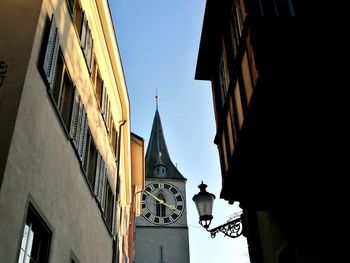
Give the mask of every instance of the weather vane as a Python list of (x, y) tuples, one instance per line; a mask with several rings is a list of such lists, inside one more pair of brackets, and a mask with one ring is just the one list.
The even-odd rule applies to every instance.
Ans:
[(159, 98), (157, 89), (156, 87), (156, 92), (155, 96), (156, 102), (156, 107), (158, 110), (158, 104)]

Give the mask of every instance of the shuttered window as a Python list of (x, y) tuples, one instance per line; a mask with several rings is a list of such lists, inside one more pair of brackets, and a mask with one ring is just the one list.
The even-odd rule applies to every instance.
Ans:
[(81, 97), (78, 92), (75, 88), (74, 95), (72, 111), (71, 120), (70, 131), (70, 135), (76, 148), (77, 149), (78, 149), (79, 141), (79, 136), (81, 117), (81, 110), (80, 112), (81, 106), (80, 108)]
[[(107, 110), (108, 100), (107, 90), (103, 82), (102, 90), (101, 105), (100, 103), (101, 107), (101, 112), (104, 122), (106, 123)], [(98, 92), (98, 88), (96, 84), (96, 92)]]
[(100, 179), (100, 196), (101, 200), (100, 204), (103, 212), (105, 210), (106, 196), (106, 184), (108, 181), (107, 169), (105, 166), (103, 172), (102, 176), (103, 175)]
[(100, 153), (99, 152), (97, 157), (96, 174), (94, 191), (96, 197), (103, 211), (104, 207), (104, 191), (106, 179), (106, 166), (104, 161)]
[(45, 55), (44, 59), (43, 68), (46, 78), (47, 83), (50, 90), (52, 90), (54, 82), (55, 75), (56, 69), (56, 65), (59, 52), (59, 39), (58, 28), (57, 28), (55, 20), (54, 15), (52, 15), (49, 34)]
[(94, 56), (93, 58), (94, 50), (94, 45), (91, 31), (90, 26), (87, 20), (86, 14), (84, 11), (81, 26), (80, 36), (81, 46), (85, 57), (86, 63), (88, 67), (89, 73), (92, 74), (93, 70), (93, 64)]
[(106, 198), (104, 214), (105, 219), (110, 230), (111, 232), (113, 228), (112, 221), (113, 223), (114, 212), (113, 207), (114, 209), (114, 199), (115, 199), (110, 186), (109, 182), (107, 182), (106, 187)]
[(87, 141), (88, 125), (87, 114), (85, 108), (82, 109), (81, 121), (81, 125), (79, 139), (79, 144), (78, 148), (79, 156), (83, 164), (84, 166), (86, 162), (85, 158), (86, 158)]
[(116, 195), (113, 195), (113, 214), (112, 229), (112, 234), (113, 236), (116, 235), (117, 231), (116, 227), (117, 225), (117, 215), (116, 211), (117, 211), (116, 199)]
[(87, 137), (86, 146), (85, 163), (84, 167), (86, 176), (87, 176), (88, 182), (92, 190), (94, 189), (94, 186), (96, 174), (97, 156), (98, 152), (90, 132), (88, 130)]
[(86, 151), (87, 129), (88, 129), (87, 116), (85, 108), (82, 102), (81, 97), (78, 92), (76, 88), (75, 90), (73, 103), (72, 110), (70, 128), (70, 136), (76, 149), (78, 153), (79, 158), (82, 164), (84, 165), (84, 163)]
[(58, 29), (56, 25), (54, 15), (52, 15), (46, 49), (43, 64), (43, 68), (45, 76), (46, 83), (50, 94), (55, 104), (56, 108), (60, 115), (62, 121), (67, 131), (70, 131), (71, 117), (75, 88), (65, 65), (65, 64), (62, 52), (60, 50)]
[(74, 15), (75, 5), (75, 1), (73, 0), (67, 0), (68, 7), (69, 11), (71, 14), (72, 15)]

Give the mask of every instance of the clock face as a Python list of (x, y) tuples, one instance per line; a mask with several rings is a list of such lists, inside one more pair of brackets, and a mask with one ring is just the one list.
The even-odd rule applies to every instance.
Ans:
[(169, 183), (154, 182), (147, 185), (144, 190), (142, 196), (142, 214), (145, 219), (152, 223), (157, 224), (163, 225), (170, 224), (174, 222), (179, 219), (182, 214), (184, 210), (184, 199), (181, 193), (178, 188), (173, 185)]

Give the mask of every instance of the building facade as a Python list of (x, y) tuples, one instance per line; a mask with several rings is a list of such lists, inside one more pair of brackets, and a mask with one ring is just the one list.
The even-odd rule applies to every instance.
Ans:
[[(211, 81), (217, 131), (214, 141), (218, 148), (221, 166), (222, 189), (220, 197), (231, 203), (238, 201), (244, 210), (245, 218), (245, 235), (247, 235), (251, 262), (277, 263), (292, 262), (337, 262), (334, 258), (339, 252), (331, 242), (325, 242), (323, 212), (326, 207), (341, 207), (345, 198), (338, 189), (343, 184), (340, 169), (344, 169), (344, 157), (339, 153), (346, 138), (342, 125), (347, 118), (339, 100), (340, 85), (344, 80), (339, 62), (340, 58), (334, 55), (334, 50), (345, 51), (341, 34), (337, 40), (324, 38), (324, 28), (341, 28), (339, 21), (325, 21), (317, 15), (321, 5), (315, 6), (307, 1), (277, 0), (262, 1), (258, 0), (231, 0), (219, 1), (207, 0), (196, 70), (195, 79)], [(337, 240), (337, 235), (345, 227), (340, 222), (327, 235), (327, 240)], [(326, 173), (328, 177), (321, 177), (320, 173)], [(330, 189), (338, 194), (329, 194)], [(311, 19), (312, 14), (318, 17)], [(331, 119), (331, 123), (325, 124)]]
[(142, 193), (141, 216), (136, 219), (136, 262), (141, 263), (166, 262), (183, 263), (190, 262), (189, 251), (189, 242), (187, 221), (186, 200), (186, 180), (178, 170), (176, 166), (172, 163), (166, 144), (158, 108), (157, 109), (154, 117), (152, 129), (146, 153), (145, 162), (145, 188)]
[(128, 211), (140, 206), (140, 199), (134, 198), (134, 193), (143, 187), (143, 140), (138, 139), (138, 144), (133, 148), (130, 132), (129, 99), (109, 8), (106, 0), (85, 0), (49, 1), (2, 1), (2, 14), (0, 20), (0, 124), (1, 128), (0, 145), (0, 226), (1, 231), (0, 256), (2, 262), (37, 262), (128, 262), (130, 255), (128, 251), (129, 235), (129, 222), (135, 219)]

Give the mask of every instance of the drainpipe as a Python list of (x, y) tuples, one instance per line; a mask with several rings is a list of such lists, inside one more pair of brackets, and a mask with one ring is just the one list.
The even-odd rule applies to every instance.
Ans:
[[(119, 137), (116, 139), (118, 139), (118, 143), (117, 148), (118, 146), (117, 153), (117, 168), (116, 177), (115, 190), (116, 190), (115, 197), (115, 201), (114, 199), (115, 204), (115, 208), (117, 208), (117, 204), (119, 192), (119, 186), (120, 182), (119, 178), (120, 164), (120, 156), (121, 140), (121, 136), (122, 126), (125, 125), (126, 121), (127, 120), (121, 120), (119, 123), (118, 133)], [(115, 247), (115, 250), (113, 252), (113, 263), (116, 262), (114, 263), (118, 262), (118, 259), (116, 257), (116, 256), (118, 249), (118, 244), (116, 236), (117, 236), (117, 231), (115, 231), (114, 235), (115, 239), (113, 241), (113, 247)], [(115, 212), (115, 228), (117, 228), (117, 211), (113, 211)]]
[(120, 163), (120, 159), (121, 137), (122, 126), (126, 124), (126, 120), (122, 120), (119, 123), (118, 135), (119, 134), (118, 140), (117, 163), (117, 172), (116, 188), (116, 193), (115, 202), (117, 202), (119, 191), (118, 189), (119, 185), (119, 179)]

